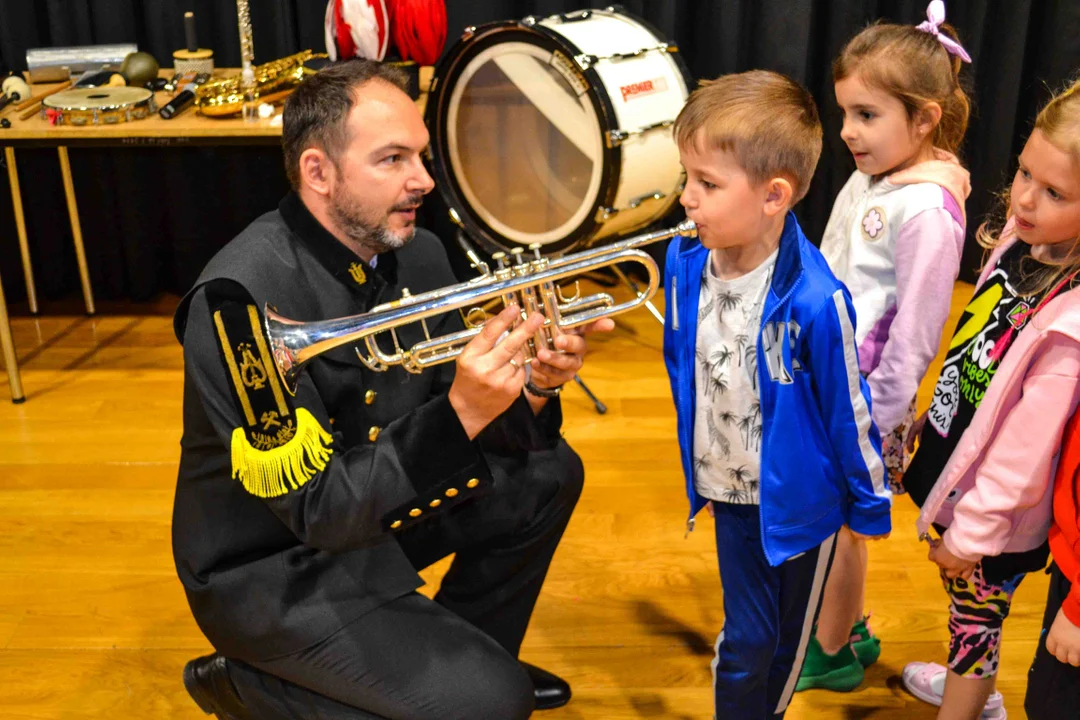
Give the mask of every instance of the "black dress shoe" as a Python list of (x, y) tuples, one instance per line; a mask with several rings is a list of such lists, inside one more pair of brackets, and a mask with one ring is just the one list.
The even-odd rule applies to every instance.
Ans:
[(540, 710), (553, 709), (566, 705), (571, 698), (571, 688), (567, 682), (551, 673), (522, 661), (521, 664), (527, 672), (534, 685), (535, 709)]
[(212, 714), (221, 720), (253, 720), (252, 716), (248, 713), (229, 676), (226, 658), (216, 653), (189, 661), (183, 669), (183, 680), (186, 690), (202, 711), (208, 715)]

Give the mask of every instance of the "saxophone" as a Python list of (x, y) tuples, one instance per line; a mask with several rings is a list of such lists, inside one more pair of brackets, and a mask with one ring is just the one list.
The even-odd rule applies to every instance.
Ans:
[[(253, 67), (256, 83), (255, 100), (261, 102), (272, 102), (282, 99), (314, 71), (305, 67), (305, 63), (311, 59), (328, 57), (309, 50)], [(202, 115), (213, 117), (222, 117), (240, 114), (244, 106), (244, 93), (240, 75), (204, 83), (197, 89), (195, 102)]]

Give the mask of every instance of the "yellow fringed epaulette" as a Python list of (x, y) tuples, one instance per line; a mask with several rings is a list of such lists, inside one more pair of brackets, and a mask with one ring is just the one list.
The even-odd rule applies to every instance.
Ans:
[(318, 472), (324, 470), (332, 454), (332, 436), (323, 429), (315, 418), (305, 408), (298, 408), (295, 412), (297, 422), (295, 435), (283, 445), (266, 450), (261, 450), (251, 446), (244, 428), (237, 428), (233, 431), (231, 449), (233, 478), (239, 479), (248, 492), (261, 498), (274, 498), (300, 488)]
[(274, 498), (302, 488), (315, 474), (324, 470), (331, 458), (333, 437), (306, 408), (297, 406), (291, 395), (284, 391), (265, 337), (261, 315), (249, 297), (237, 298), (231, 286), (208, 286), (207, 292), (217, 333), (218, 347), (224, 368), (231, 383), (231, 391), (240, 421), (231, 433), (231, 455), (232, 477), (239, 480), (247, 492), (261, 498)]

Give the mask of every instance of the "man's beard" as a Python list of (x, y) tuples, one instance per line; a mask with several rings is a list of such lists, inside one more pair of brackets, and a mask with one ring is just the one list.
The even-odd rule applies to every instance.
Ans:
[[(398, 234), (392, 232), (385, 221), (379, 223), (372, 220), (359, 203), (353, 200), (342, 186), (338, 186), (332, 196), (328, 209), (331, 219), (350, 239), (368, 251), (379, 254), (399, 249), (407, 244), (414, 236), (416, 226), (408, 226)], [(392, 207), (391, 212), (417, 208), (420, 204), (423, 196), (417, 195), (402, 203)]]

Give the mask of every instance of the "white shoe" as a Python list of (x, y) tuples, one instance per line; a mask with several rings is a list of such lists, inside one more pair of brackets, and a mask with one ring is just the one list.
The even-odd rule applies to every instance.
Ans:
[[(942, 705), (947, 668), (935, 663), (912, 662), (906, 665), (902, 674), (903, 685), (913, 695), (924, 702), (937, 706)], [(995, 690), (988, 699), (979, 720), (1005, 720), (1007, 716), (1001, 693)]]

